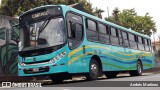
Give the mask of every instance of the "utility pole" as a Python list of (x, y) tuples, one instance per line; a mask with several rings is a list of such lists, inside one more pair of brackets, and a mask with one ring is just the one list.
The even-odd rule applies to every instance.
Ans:
[(0, 0), (0, 7), (1, 5), (2, 0)]
[(108, 19), (109, 17), (109, 7), (107, 5), (107, 9)]

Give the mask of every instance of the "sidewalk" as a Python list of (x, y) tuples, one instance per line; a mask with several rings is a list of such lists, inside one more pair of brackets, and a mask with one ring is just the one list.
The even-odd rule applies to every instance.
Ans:
[(153, 69), (144, 70), (143, 73), (154, 73), (152, 74), (160, 73), (160, 68), (151, 68)]

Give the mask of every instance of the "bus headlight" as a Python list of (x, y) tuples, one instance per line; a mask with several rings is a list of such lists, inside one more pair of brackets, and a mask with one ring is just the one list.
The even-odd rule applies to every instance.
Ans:
[(65, 56), (66, 52), (63, 52), (59, 54), (50, 60), (51, 63), (54, 63), (59, 60), (63, 57)]
[(25, 66), (26, 64), (22, 62), (19, 62), (20, 66)]

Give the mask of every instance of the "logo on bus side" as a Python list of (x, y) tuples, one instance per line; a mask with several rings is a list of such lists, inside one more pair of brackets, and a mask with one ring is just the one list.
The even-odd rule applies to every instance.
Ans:
[(36, 61), (36, 58), (34, 56), (33, 61)]

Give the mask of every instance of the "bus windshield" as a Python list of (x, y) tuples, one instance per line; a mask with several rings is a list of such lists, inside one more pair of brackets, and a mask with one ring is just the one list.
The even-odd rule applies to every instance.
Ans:
[(38, 49), (43, 48), (50, 47), (62, 44), (64, 44), (66, 40), (64, 29), (64, 22), (63, 18), (55, 18), (47, 21), (43, 20), (45, 21), (41, 21), (34, 23), (26, 24), (28, 23), (26, 23), (21, 26), (20, 27), (20, 38), (19, 47), (19, 51), (25, 51), (34, 49)]

